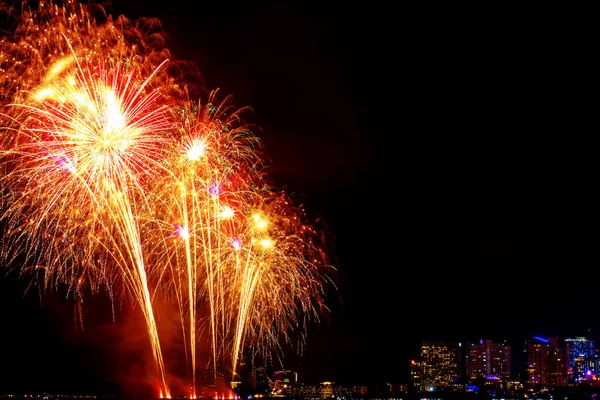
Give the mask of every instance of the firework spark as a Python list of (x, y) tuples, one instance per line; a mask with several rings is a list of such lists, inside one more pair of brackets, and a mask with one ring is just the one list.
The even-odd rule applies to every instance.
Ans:
[(240, 358), (276, 351), (291, 332), (304, 331), (308, 321), (319, 318), (326, 309), (324, 302), (329, 266), (321, 234), (312, 227), (301, 208), (294, 206), (291, 198), (270, 185), (255, 126), (245, 123), (244, 116), (251, 108), (236, 108), (230, 95), (219, 101), (217, 91), (211, 91), (204, 103), (190, 100), (190, 94), (199, 89), (179, 78), (186, 63), (171, 60), (155, 20), (130, 21), (121, 16), (116, 20), (95, 8), (68, 1), (62, 6), (42, 2), (38, 11), (22, 11), (14, 35), (0, 42), (0, 80), (4, 89), (0, 97), (0, 163), (1, 167), (0, 218), (6, 227), (6, 243), (0, 251), (9, 264), (18, 265), (22, 272), (34, 272), (47, 290), (64, 285), (81, 302), (85, 291), (106, 289), (110, 295), (127, 294), (141, 310), (145, 318), (153, 355), (161, 377), (160, 396), (171, 396), (157, 328), (155, 301), (171, 304), (179, 312), (187, 358), (190, 364), (190, 397), (196, 398), (197, 347), (204, 331), (211, 348), (211, 360), (204, 360), (216, 378), (218, 371), (228, 371), (236, 380)]

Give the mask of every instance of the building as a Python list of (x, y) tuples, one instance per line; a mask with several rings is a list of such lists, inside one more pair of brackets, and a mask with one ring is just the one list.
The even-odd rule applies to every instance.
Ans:
[(288, 370), (278, 370), (273, 373), (273, 378), (270, 387), (270, 391), (271, 395), (279, 395), (290, 396), (298, 391), (300, 385), (298, 381), (298, 375), (296, 371)]
[(388, 381), (389, 393), (393, 396), (403, 394), (408, 392), (409, 386), (408, 384), (404, 383), (389, 383)]
[(438, 341), (423, 341), (420, 350), (420, 355), (418, 359), (410, 361), (410, 368), (411, 380), (413, 387), (419, 391), (432, 391), (445, 388), (452, 387), (460, 376), (461, 365), (460, 358), (460, 351), (461, 345), (458, 343), (454, 343)]
[(252, 391), (256, 393), (262, 393), (266, 394), (271, 386), (271, 380), (268, 375), (266, 369), (263, 367), (257, 367), (252, 369), (252, 372), (249, 377), (249, 386)]
[(565, 345), (567, 353), (567, 367), (568, 381), (571, 383), (577, 383), (585, 380), (589, 380), (596, 377), (596, 369), (595, 367), (596, 361), (595, 342), (584, 337), (565, 338)]
[(506, 383), (511, 379), (511, 370), (510, 345), (505, 342), (499, 343), (494, 343), (490, 340), (481, 340), (477, 343), (467, 343), (467, 354), (466, 358), (467, 370), (467, 379), (471, 382), (495, 381), (499, 382), (500, 387), (506, 387)]
[(558, 337), (551, 338), (534, 337), (526, 340), (524, 350), (526, 357), (526, 371), (527, 375), (526, 384), (528, 388), (549, 388), (564, 387), (568, 385), (567, 366), (567, 353), (565, 348), (559, 347)]

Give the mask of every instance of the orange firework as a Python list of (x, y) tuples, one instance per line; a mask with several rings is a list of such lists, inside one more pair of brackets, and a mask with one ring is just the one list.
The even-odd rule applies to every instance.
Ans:
[[(36, 12), (22, 12), (14, 37), (4, 38), (0, 48), (0, 81), (3, 85), (0, 139), (0, 218), (6, 226), (6, 243), (0, 251), (9, 262), (40, 277), (46, 290), (64, 284), (80, 302), (86, 289), (96, 291), (103, 287), (113, 296), (123, 290), (139, 305), (145, 318), (152, 349), (162, 382), (161, 396), (170, 397), (154, 310), (155, 294), (159, 294), (179, 312), (187, 357), (191, 365), (191, 397), (196, 398), (197, 345), (204, 331), (213, 357), (205, 363), (212, 366), (214, 376), (227, 369), (236, 380), (238, 364), (246, 349), (249, 356), (276, 351), (291, 332), (304, 332), (307, 322), (323, 313), (329, 266), (322, 238), (289, 196), (276, 190), (269, 182), (256, 129), (242, 118), (249, 108), (236, 109), (230, 96), (220, 101), (217, 91), (212, 91), (203, 104), (189, 100), (189, 93), (199, 90), (178, 77), (188, 64), (171, 60), (155, 20), (129, 21), (122, 16), (117, 19), (69, 0), (63, 7), (44, 2)], [(92, 17), (91, 9), (101, 16), (101, 20)]]
[[(20, 242), (22, 234), (27, 236), (25, 253), (34, 266), (44, 266), (46, 286), (50, 279), (66, 280), (78, 296), (85, 282), (92, 278), (91, 284), (104, 283), (117, 272), (123, 283), (141, 306), (147, 322), (155, 357), (164, 378), (164, 370), (142, 252), (138, 218), (148, 206), (145, 197), (144, 181), (155, 175), (166, 137), (158, 134), (173, 127), (166, 108), (159, 100), (159, 90), (147, 88), (152, 77), (141, 78), (135, 69), (128, 70), (118, 62), (108, 65), (89, 66), (87, 61), (74, 56), (60, 60), (52, 66), (48, 78), (22, 103), (8, 104), (17, 110), (11, 120), (18, 126), (13, 132), (12, 146), (7, 153), (14, 166), (4, 178), (5, 183), (17, 189), (17, 197), (7, 208), (7, 214), (16, 219), (10, 224), (17, 228), (14, 238)], [(53, 238), (51, 247), (46, 245), (49, 238)]]
[[(158, 160), (168, 138), (163, 132), (172, 128), (170, 113), (160, 89), (153, 83), (166, 60), (148, 73), (149, 56), (135, 54), (135, 46), (128, 46), (123, 36), (110, 22), (97, 29), (86, 9), (70, 1), (65, 8), (41, 3), (39, 13), (24, 13), (18, 30), (19, 43), (8, 42), (2, 52), (4, 61), (10, 54), (15, 62), (4, 69), (3, 81), (11, 83), (12, 102), (7, 102), (2, 139), (3, 164), (7, 170), (1, 181), (10, 191), (5, 204), (4, 218), (8, 221), (8, 245), (2, 250), (11, 258), (22, 255), (26, 270), (43, 271), (44, 287), (64, 282), (78, 299), (87, 283), (94, 290), (105, 284), (111, 294), (115, 285), (123, 286), (139, 304), (146, 319), (154, 357), (161, 373), (164, 393), (169, 394), (142, 252), (138, 218), (148, 206), (143, 185), (145, 181), (160, 173)], [(94, 32), (102, 32), (105, 36), (95, 36)], [(28, 68), (18, 68), (22, 64)]]

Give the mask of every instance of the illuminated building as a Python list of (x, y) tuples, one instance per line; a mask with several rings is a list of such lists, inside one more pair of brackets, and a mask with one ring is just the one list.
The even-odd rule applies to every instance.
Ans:
[(595, 349), (595, 342), (584, 337), (566, 338), (565, 343), (568, 361), (567, 370), (569, 382), (575, 383), (584, 380), (589, 380), (596, 377), (595, 362), (596, 358)]
[(478, 343), (468, 343), (467, 347), (467, 377), (470, 381), (481, 380), (496, 380), (502, 383), (507, 382), (510, 378), (510, 346), (506, 342), (500, 343), (494, 343), (490, 340), (482, 340)]
[(545, 388), (562, 387), (567, 386), (568, 381), (567, 376), (567, 362), (566, 349), (558, 347), (558, 337), (552, 338), (535, 337), (525, 341), (526, 364), (527, 376), (527, 386), (530, 388)]
[(270, 389), (271, 395), (280, 396), (280, 395), (287, 396), (293, 395), (297, 391), (298, 387), (298, 377), (297, 372), (289, 370), (280, 370), (273, 373), (273, 378)]
[(334, 396), (334, 387), (333, 382), (321, 382), (320, 384), (319, 393), (322, 399), (323, 398), (330, 398)]
[(421, 346), (419, 360), (411, 360), (411, 380), (415, 388), (420, 391), (430, 391), (451, 386), (460, 374), (460, 344), (438, 341), (424, 341)]
[(252, 369), (252, 373), (250, 379), (249, 385), (252, 391), (256, 393), (265, 393), (268, 391), (270, 384), (270, 380), (264, 367), (258, 367)]
[(389, 391), (390, 395), (397, 395), (408, 392), (408, 384), (394, 383), (387, 383), (389, 388)]
[(297, 372), (289, 370), (281, 370), (273, 372), (273, 377), (274, 381), (278, 382), (287, 383), (293, 383), (298, 382), (298, 379)]

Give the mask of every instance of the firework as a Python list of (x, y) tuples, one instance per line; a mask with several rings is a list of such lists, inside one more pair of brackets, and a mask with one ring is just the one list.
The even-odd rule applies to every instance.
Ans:
[[(9, 103), (9, 107), (15, 109), (13, 120), (18, 127), (12, 133), (10, 152), (11, 169), (4, 179), (6, 184), (17, 189), (14, 201), (7, 208), (7, 214), (16, 219), (9, 224), (16, 227), (15, 235), (9, 234), (17, 242), (24, 241), (26, 262), (37, 268), (44, 267), (45, 287), (51, 278), (67, 283), (79, 297), (82, 285), (92, 278), (92, 284), (107, 282), (103, 278), (117, 275), (140, 305), (147, 322), (155, 358), (164, 380), (164, 369), (147, 280), (137, 219), (148, 206), (145, 200), (143, 181), (153, 177), (165, 138), (159, 134), (172, 126), (166, 109), (159, 100), (159, 90), (148, 88), (149, 79), (140, 78), (135, 68), (126, 68), (119, 62), (91, 67), (89, 60), (79, 57), (73, 48), (73, 54), (53, 63), (40, 86), (20, 103)], [(51, 238), (52, 246), (45, 244)]]
[(281, 340), (289, 340), (289, 333), (305, 330), (307, 322), (323, 314), (328, 264), (321, 233), (312, 228), (300, 207), (270, 184), (255, 127), (243, 121), (250, 108), (236, 108), (230, 96), (221, 101), (214, 90), (202, 102), (189, 99), (199, 89), (180, 78), (189, 63), (174, 61), (164, 45), (157, 20), (147, 19), (132, 22), (121, 16), (115, 21), (100, 9), (68, 1), (64, 6), (42, 2), (38, 11), (21, 13), (13, 36), (2, 39), (0, 50), (0, 81), (4, 89), (1, 96), (0, 164), (1, 168), (0, 217), (6, 227), (5, 242), (0, 252), (7, 261), (41, 280), (46, 290), (65, 285), (74, 298), (82, 302), (85, 290), (107, 290), (112, 297), (126, 293), (140, 308), (145, 318), (153, 354), (162, 382), (160, 396), (170, 397), (153, 304), (160, 298), (179, 312), (187, 359), (191, 366), (191, 397), (196, 398), (197, 348), (202, 331), (211, 348), (211, 360), (204, 360), (216, 374), (226, 370), (236, 379), (238, 362), (245, 355), (265, 354), (278, 349)]

